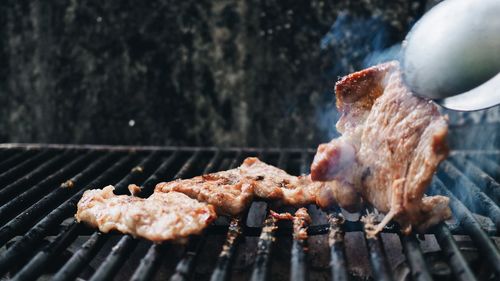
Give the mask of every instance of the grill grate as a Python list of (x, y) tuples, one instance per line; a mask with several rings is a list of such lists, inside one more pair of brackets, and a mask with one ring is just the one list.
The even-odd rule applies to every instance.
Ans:
[[(173, 147), (121, 147), (87, 146), (31, 145), (0, 144), (0, 275), (17, 280), (34, 280), (47, 273), (55, 280), (73, 280), (77, 277), (93, 280), (121, 280), (126, 276), (132, 280), (170, 279), (175, 280), (209, 279), (213, 281), (244, 278), (254, 280), (300, 280), (315, 279), (311, 271), (334, 280), (350, 280), (354, 277), (350, 269), (360, 261), (348, 255), (352, 249), (347, 244), (353, 235), (363, 233), (364, 226), (362, 222), (339, 209), (333, 209), (325, 213), (312, 206), (308, 207), (314, 223), (308, 229), (310, 241), (292, 240), (292, 229), (289, 224), (275, 221), (269, 214), (270, 206), (264, 201), (254, 202), (247, 213), (239, 218), (220, 218), (200, 236), (191, 237), (186, 245), (165, 244), (159, 245), (117, 233), (103, 234), (76, 223), (72, 218), (81, 195), (87, 188), (99, 188), (114, 183), (116, 194), (126, 194), (128, 184), (140, 184), (139, 196), (150, 196), (157, 182), (237, 167), (246, 156), (256, 156), (293, 174), (306, 173), (314, 150), (233, 148), (229, 149)], [(500, 219), (499, 199), (500, 151), (455, 151), (449, 159), (442, 164), (428, 191), (429, 195), (441, 194), (449, 197), (454, 220), (435, 226), (425, 237), (435, 237), (446, 263), (455, 280), (494, 280), (500, 277), (500, 255), (497, 244)], [(375, 238), (361, 238), (365, 241), (366, 249), (372, 277), (376, 280), (397, 280), (398, 276), (387, 250), (395, 244), (388, 243), (387, 235), (396, 236), (413, 280), (436, 280), (440, 274), (428, 260), (422, 246), (424, 242), (413, 235), (403, 236), (396, 225), (391, 225)], [(462, 236), (468, 237), (487, 266), (477, 270), (467, 257), (459, 242)], [(319, 270), (310, 265), (318, 248), (328, 249), (327, 267)], [(66, 259), (55, 263), (68, 250), (72, 254)], [(315, 236), (319, 245), (308, 245)], [(284, 264), (286, 269), (279, 274), (278, 269)], [(294, 211), (281, 206), (279, 211)], [(365, 213), (375, 211), (368, 208)], [(93, 263), (95, 268), (88, 267)]]

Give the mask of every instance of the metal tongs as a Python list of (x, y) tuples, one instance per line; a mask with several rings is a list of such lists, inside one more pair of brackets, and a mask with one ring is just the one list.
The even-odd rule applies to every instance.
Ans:
[(405, 82), (415, 94), (421, 97), (433, 100), (445, 108), (461, 111), (471, 111), (485, 109), (500, 104), (500, 0), (446, 0), (433, 8), (420, 19), (409, 33), (403, 45), (402, 65)]

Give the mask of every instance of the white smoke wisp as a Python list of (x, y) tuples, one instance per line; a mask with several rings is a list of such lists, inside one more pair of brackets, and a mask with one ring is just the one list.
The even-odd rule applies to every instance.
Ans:
[(382, 50), (376, 50), (367, 55), (363, 61), (363, 67), (365, 68), (386, 62), (390, 61), (397, 60), (399, 61), (401, 57), (402, 45), (401, 43), (397, 43), (392, 46)]

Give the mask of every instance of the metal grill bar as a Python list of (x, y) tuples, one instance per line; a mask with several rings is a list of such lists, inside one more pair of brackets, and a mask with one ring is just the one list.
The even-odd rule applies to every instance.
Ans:
[(403, 246), (404, 252), (411, 270), (411, 273), (414, 281), (423, 281), (432, 280), (431, 274), (429, 272), (422, 253), (419, 246), (419, 242), (414, 235), (405, 236), (407, 235), (400, 235), (400, 239)]
[[(308, 242), (301, 239), (293, 239), (292, 245), (291, 258), (290, 265), (291, 263), (290, 274), (290, 281), (304, 281), (308, 279), (307, 274), (307, 265), (306, 267), (307, 256), (304, 250)], [(307, 153), (303, 152), (301, 154), (301, 174), (307, 173), (307, 165), (305, 164), (307, 160)]]
[[(132, 236), (128, 235), (124, 235), (119, 241), (112, 249), (112, 250), (105, 260), (97, 270), (90, 280), (94, 281), (101, 280), (109, 280), (119, 269), (129, 254), (135, 249), (138, 240), (134, 240)], [(157, 182), (153, 182), (148, 178), (145, 183), (151, 186)], [(144, 185), (140, 187), (144, 190)], [(155, 176), (152, 180), (156, 180)]]
[(230, 223), (230, 225), (227, 234), (226, 240), (223, 246), (222, 250), (220, 254), (214, 271), (211, 277), (210, 281), (223, 281), (228, 280), (230, 270), (236, 253), (238, 242), (242, 232), (241, 220), (237, 218), (233, 218)]
[[(175, 272), (169, 280), (176, 281), (187, 280), (191, 274), (195, 262), (198, 255), (206, 240), (207, 236), (206, 231), (204, 234), (191, 240), (188, 246), (186, 251), (181, 259), (177, 264)], [(214, 155), (205, 167), (202, 174), (206, 174), (214, 172), (217, 170), (217, 165), (220, 161), (222, 154), (218, 149)], [(218, 168), (221, 170), (225, 168), (223, 165)], [(237, 155), (236, 158), (233, 162), (233, 165), (238, 157)], [(234, 168), (234, 166), (231, 166), (228, 168)]]
[[(242, 232), (241, 219), (239, 218), (233, 218), (230, 223), (227, 233), (226, 240), (224, 244), (221, 252), (217, 261), (216, 266), (212, 275), (211, 276), (211, 281), (223, 281), (227, 280), (229, 271), (232, 265), (235, 255), (239, 239)], [(234, 168), (241, 162), (242, 155), (242, 151), (238, 151), (236, 156), (231, 164), (231, 167)]]
[[(48, 245), (33, 258), (16, 276), (19, 280), (32, 280), (42, 271), (44, 266), (57, 254), (65, 248), (76, 236), (77, 224), (74, 222), (68, 226), (53, 242)], [(64, 153), (60, 156), (67, 156), (68, 153)], [(81, 159), (86, 159), (83, 155)]]
[[(229, 276), (229, 272), (232, 266), (242, 231), (241, 218), (232, 218), (230, 225), (227, 232), (226, 240), (224, 244), (221, 252), (218, 259), (214, 270), (211, 276), (211, 281), (223, 281), (227, 280)], [(242, 151), (238, 151), (238, 152), (233, 162), (231, 163), (231, 167), (234, 168), (241, 162), (242, 155)]]
[(276, 223), (276, 219), (270, 214), (265, 221), (262, 230), (258, 243), (257, 249), (257, 253), (252, 274), (250, 280), (253, 281), (267, 280), (269, 268), (270, 258), (272, 247), (275, 238)]
[(112, 250), (105, 260), (90, 279), (91, 281), (102, 280), (109, 280), (123, 264), (123, 263), (131, 252), (134, 250), (137, 244), (137, 240), (133, 239), (133, 237), (129, 235), (124, 235), (119, 241), (112, 249)]
[(29, 157), (36, 153), (36, 151), (34, 150), (24, 150), (24, 151), (17, 153), (6, 159), (1, 162), (0, 163), (0, 172), (4, 172), (16, 165), (17, 165), (25, 160)]
[(306, 255), (304, 251), (304, 247), (306, 244), (304, 240), (300, 239), (294, 239), (293, 240), (291, 253), (291, 257), (290, 280), (295, 281), (307, 280)]
[(161, 261), (159, 257), (164, 250), (165, 246), (162, 244), (153, 244), (149, 249), (145, 257), (141, 261), (139, 266), (134, 273), (130, 281), (151, 280), (155, 272)]
[(328, 220), (330, 227), (328, 237), (328, 241), (330, 249), (330, 264), (332, 276), (332, 280), (348, 281), (347, 264), (345, 256), (344, 233), (345, 234), (343, 229), (344, 221), (343, 217), (339, 215), (339, 211), (333, 213), (328, 216)]
[[(349, 280), (347, 269), (347, 263), (345, 255), (345, 247), (344, 240), (345, 230), (344, 232), (345, 221), (341, 213), (341, 209), (338, 207), (334, 207), (329, 213), (327, 217), (328, 221), (328, 244), (330, 248), (330, 263), (329, 263), (331, 270), (332, 280), (339, 281), (345, 281)], [(301, 153), (301, 173), (306, 175), (309, 171), (309, 154), (305, 151)], [(359, 225), (359, 230), (361, 230), (363, 226)], [(309, 231), (313, 230), (310, 226)]]
[(54, 151), (47, 150), (36, 154), (34, 157), (27, 159), (19, 164), (0, 174), (0, 186), (2, 186), (12, 182), (13, 179), (17, 178), (33, 168), (34, 167), (54, 154)]
[[(366, 234), (367, 223), (363, 222), (365, 234), (365, 238), (366, 243), (369, 253), (370, 262), (375, 280), (388, 281), (394, 280), (393, 279), (385, 251), (383, 247), (380, 233), (373, 237)], [(366, 216), (369, 212), (367, 209)]]
[(17, 281), (22, 280), (35, 280), (38, 274), (42, 272), (48, 261), (52, 259), (66, 248), (77, 237), (78, 233), (79, 225), (75, 224), (72, 224), (67, 226), (65, 230), (55, 238), (54, 242), (47, 245), (30, 260), (28, 264), (21, 269), (12, 279)]
[[(122, 179), (113, 187), (115, 187), (114, 194), (129, 194), (128, 185), (131, 183), (137, 183), (141, 181), (145, 176), (149, 174), (148, 171), (152, 170), (155, 163), (159, 157), (159, 152), (152, 152), (146, 157), (137, 165), (133, 168), (127, 176)], [(171, 155), (172, 158), (166, 161), (172, 162), (176, 155)], [(147, 181), (146, 180), (142, 187), (142, 189)]]
[[(261, 280), (267, 280), (270, 264), (270, 257), (274, 240), (275, 232), (277, 228), (276, 225), (277, 220), (270, 214), (269, 215), (268, 204), (264, 203), (260, 209), (262, 211), (266, 213), (267, 217), (264, 223), (257, 247), (257, 254), (255, 259), (254, 266), (251, 278), (252, 281)], [(285, 170), (286, 166), (289, 156), (289, 154), (285, 152), (280, 152), (277, 166), (281, 169)], [(264, 155), (261, 155), (261, 159), (265, 159)]]
[(495, 163), (500, 163), (500, 154), (498, 153), (487, 153), (489, 154), (485, 154), (488, 159), (489, 159)]
[[(160, 260), (161, 246), (157, 244), (153, 244), (148, 251), (147, 255), (142, 259), (140, 264), (134, 273), (132, 280), (149, 280), (155, 273)], [(176, 174), (173, 179), (179, 179), (185, 176), (189, 171), (192, 167), (194, 163), (198, 159), (200, 155), (200, 151), (196, 151), (184, 164)], [(155, 182), (156, 183), (159, 181), (156, 175)]]
[[(443, 161), (440, 171), (438, 173), (438, 177), (446, 183), (450, 191), (456, 196), (470, 209), (478, 213), (487, 215), (493, 222), (498, 229), (500, 229), (500, 207), (494, 202), (465, 176), (452, 164), (447, 161)], [(463, 191), (464, 187), (467, 191), (465, 194)]]
[[(307, 232), (309, 236), (328, 234), (330, 229), (329, 224), (321, 224), (309, 226)], [(353, 221), (344, 221), (343, 226), (344, 232), (361, 232), (364, 230), (361, 222)], [(243, 232), (244, 236), (255, 237), (259, 237), (262, 229), (261, 225), (255, 227), (247, 226), (243, 226)], [(227, 232), (229, 226), (219, 225), (213, 225), (209, 226), (208, 230), (210, 234), (223, 234)], [(276, 230), (276, 236), (289, 236), (293, 233), (291, 228), (287, 227), (281, 227)], [(463, 229), (458, 226), (453, 228), (449, 227), (450, 231), (453, 235), (463, 235), (464, 233)], [(393, 233), (397, 234), (401, 231), (395, 227), (392, 227), (383, 229), (383, 233)], [(495, 235), (492, 232), (491, 235)]]
[(0, 204), (4, 204), (12, 199), (12, 196), (23, 191), (22, 187), (32, 183), (37, 180), (39, 180), (55, 168), (59, 167), (65, 163), (69, 157), (74, 155), (74, 151), (66, 151), (43, 164), (31, 172), (6, 186), (0, 190)]
[(0, 149), (0, 163), (8, 159), (14, 155), (15, 154), (19, 152), (18, 150), (14, 149), (7, 149), (4, 148)]
[(465, 157), (458, 155), (451, 157), (450, 159), (452, 163), (459, 167), (461, 171), (465, 171), (465, 173), (476, 185), (479, 188), (485, 193), (498, 205), (500, 204), (500, 184), (497, 182), (490, 176), (484, 172), (477, 166), (470, 161), (466, 160)]
[(470, 160), (473, 162), (488, 174), (496, 180), (499, 181), (500, 179), (500, 165), (499, 165), (485, 156), (479, 155), (466, 155), (466, 159)]
[(471, 237), (474, 242), (482, 253), (486, 256), (486, 260), (492, 267), (496, 274), (500, 277), (500, 254), (495, 246), (484, 231), (482, 230), (480, 225), (469, 210), (452, 194), (448, 191), (442, 182), (438, 179), (433, 179), (431, 192), (435, 193), (436, 191), (450, 198), (450, 206), (456, 219), (463, 227)]
[[(23, 259), (36, 245), (44, 236), (49, 229), (54, 227), (61, 222), (64, 218), (69, 216), (74, 213), (76, 203), (81, 197), (85, 189), (80, 186), (81, 190), (51, 212), (31, 229), (20, 240), (16, 242), (6, 251), (0, 255), (0, 273), (5, 273), (16, 260), (18, 261)], [(121, 159), (90, 183), (89, 186), (101, 186), (119, 171), (124, 168), (132, 159), (130, 155)], [(83, 174), (73, 178), (84, 178)]]
[[(0, 245), (3, 245), (14, 236), (21, 233), (21, 231), (47, 212), (62, 199), (67, 195), (72, 193), (74, 190), (58, 188), (50, 193), (34, 204), (3, 226), (0, 230)], [(109, 163), (113, 158), (110, 154), (101, 158), (86, 168), (83, 173), (88, 177), (89, 176), (103, 165)], [(28, 194), (32, 196), (35, 191), (38, 192), (42, 188), (46, 188), (46, 185), (41, 185), (36, 189), (31, 189), (27, 192), (32, 192)], [(15, 201), (20, 203), (23, 198)]]
[(135, 196), (143, 197), (145, 197), (149, 194), (146, 193), (151, 193), (153, 190), (156, 184), (162, 180), (178, 158), (179, 157), (179, 153), (178, 152), (174, 152), (165, 160), (141, 186), (141, 188), (140, 192)]
[(171, 276), (170, 280), (172, 281), (189, 280), (189, 277), (193, 275), (193, 272), (191, 272), (192, 267), (198, 253), (203, 246), (205, 241), (204, 240), (204, 236), (195, 236), (191, 237), (187, 246), (184, 254), (180, 261), (176, 264), (175, 273)]
[[(309, 236), (324, 235), (328, 234), (330, 229), (329, 224), (318, 224), (309, 226), (307, 232)], [(351, 221), (344, 221), (343, 228), (345, 233), (352, 232), (360, 232), (364, 231), (362, 224), (357, 222)], [(260, 236), (261, 231), (262, 227), (260, 226), (255, 227), (243, 226), (242, 231), (244, 236), (251, 237), (256, 237)], [(228, 229), (228, 225), (212, 225), (207, 228), (209, 235), (218, 235), (226, 233)], [(465, 235), (464, 229), (460, 225), (454, 224), (447, 224), (448, 228), (453, 235)], [(276, 230), (276, 237), (290, 236), (294, 233), (291, 227), (281, 227)], [(400, 232), (398, 228), (394, 225), (384, 229), (382, 233), (395, 234), (399, 234)], [(489, 230), (491, 231), (485, 234), (492, 236), (496, 235), (496, 232)]]
[[(86, 243), (84, 247), (78, 250), (72, 257), (59, 271), (53, 279), (64, 280), (65, 277), (66, 280), (75, 278), (78, 273), (82, 270), (85, 265), (85, 261), (90, 259), (90, 255), (94, 254), (99, 250), (93, 247), (100, 247), (104, 244), (99, 242), (105, 239), (96, 231), (95, 231)], [(136, 166), (122, 179), (115, 185), (115, 193), (119, 194), (124, 192), (125, 194), (128, 184), (138, 181), (143, 177), (144, 171), (148, 171), (151, 167), (156, 158), (158, 153), (153, 152)], [(120, 252), (126, 251), (121, 248), (128, 249), (129, 245), (123, 245), (125, 242), (117, 248), (113, 248), (113, 251)], [(109, 266), (110, 262), (107, 259), (100, 268), (105, 267), (110, 272), (114, 265)], [(117, 259), (116, 264), (122, 260), (118, 255), (110, 255)], [(74, 220), (72, 224), (77, 224)], [(108, 266), (104, 266), (106, 263)], [(111, 269), (107, 268), (111, 266)]]
[(435, 227), (435, 234), (439, 244), (446, 257), (449, 259), (450, 266), (456, 278), (461, 281), (472, 281), (476, 280), (472, 272), (465, 259), (461, 253), (448, 228), (442, 223)]
[(52, 281), (70, 280), (74, 280), (82, 269), (91, 259), (104, 244), (109, 236), (103, 234), (99, 232), (95, 232), (57, 273), (53, 277)]

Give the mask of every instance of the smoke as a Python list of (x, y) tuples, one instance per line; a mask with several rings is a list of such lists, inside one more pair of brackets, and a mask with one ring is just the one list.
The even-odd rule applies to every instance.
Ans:
[(320, 42), (320, 49), (327, 54), (327, 58), (331, 60), (331, 67), (327, 70), (327, 74), (331, 77), (342, 76), (365, 67), (368, 63), (381, 60), (383, 56), (389, 57), (389, 53), (385, 52), (386, 49), (397, 42), (394, 35), (396, 32), (392, 26), (386, 22), (379, 16), (355, 16), (345, 11), (341, 11), (332, 25), (330, 29), (322, 38)]
[(443, 109), (441, 111), (449, 116), (450, 132), (449, 140), (451, 148), (461, 150), (498, 150), (500, 147), (500, 136), (498, 132), (500, 128), (500, 107), (498, 106), (485, 110), (470, 112), (460, 112)]
[(339, 135), (335, 128), (335, 124), (339, 116), (335, 106), (335, 97), (333, 94), (333, 84), (335, 79), (364, 68), (383, 62), (398, 59), (401, 48), (401, 44), (396, 40), (398, 32), (388, 23), (379, 16), (372, 15), (356, 16), (346, 11), (341, 11), (327, 33), (321, 39), (319, 43), (324, 57), (327, 62), (327, 67), (324, 68), (324, 75), (332, 88), (324, 92), (316, 110), (316, 123), (318, 127), (325, 135), (325, 141), (333, 138)]
[(390, 47), (383, 50), (376, 50), (371, 53), (367, 55), (363, 61), (363, 64), (364, 68), (365, 68), (376, 65), (381, 63), (390, 61), (397, 60), (399, 61), (401, 57), (401, 43), (397, 43)]
[(340, 135), (336, 129), (335, 125), (339, 118), (339, 114), (335, 106), (333, 94), (329, 93), (330, 98), (332, 101), (325, 103), (320, 107), (316, 111), (316, 118), (317, 122), (316, 123), (319, 128), (326, 134), (327, 139), (325, 141), (335, 138), (339, 137)]

